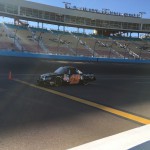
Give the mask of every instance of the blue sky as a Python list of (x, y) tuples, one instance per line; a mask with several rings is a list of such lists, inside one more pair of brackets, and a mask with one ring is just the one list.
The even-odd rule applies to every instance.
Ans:
[(89, 8), (97, 9), (102, 10), (104, 8), (110, 9), (112, 11), (124, 13), (134, 13), (138, 14), (140, 12), (146, 12), (146, 15), (145, 13), (144, 18), (150, 18), (150, 0), (117, 0), (72, 0), (74, 1), (70, 0), (29, 0), (31, 1), (46, 4), (54, 6), (63, 7), (64, 7), (64, 4), (61, 2), (68, 2), (72, 4), (72, 6), (86, 7)]

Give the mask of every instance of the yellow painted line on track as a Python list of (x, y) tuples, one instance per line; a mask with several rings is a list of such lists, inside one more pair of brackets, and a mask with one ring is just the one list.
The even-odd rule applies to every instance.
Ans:
[(150, 120), (145, 118), (134, 115), (126, 112), (122, 111), (109, 107), (99, 104), (86, 100), (73, 96), (63, 93), (50, 89), (49, 89), (42, 87), (32, 84), (29, 83), (21, 80), (16, 79), (12, 79), (15, 81), (29, 86), (35, 88), (45, 91), (46, 91), (53, 94), (58, 95), (62, 97), (64, 97), (71, 100), (84, 104), (88, 105), (89, 106), (94, 107), (99, 109), (110, 113), (113, 114), (120, 116), (124, 118), (126, 118), (133, 121), (146, 125), (146, 124), (150, 124)]

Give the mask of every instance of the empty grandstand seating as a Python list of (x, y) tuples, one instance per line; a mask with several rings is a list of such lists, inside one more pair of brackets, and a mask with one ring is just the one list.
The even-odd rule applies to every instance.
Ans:
[(93, 35), (88, 35), (80, 33), (67, 32), (61, 31), (43, 29), (39, 28), (29, 27), (24, 27), (19, 25), (7, 24), (0, 24), (0, 49), (10, 50), (25, 51), (36, 53), (45, 53), (58, 55), (83, 56), (93, 57), (93, 56), (97, 57), (112, 58), (137, 59), (149, 59), (150, 57), (150, 40), (144, 39), (142, 40), (137, 38), (119, 37), (105, 37)]
[(0, 49), (9, 50), (17, 50), (17, 48), (14, 43), (14, 37), (9, 35), (7, 32), (6, 34), (6, 32), (3, 25), (1, 23), (0, 26)]
[(19, 50), (23, 51), (27, 51), (37, 53), (41, 53), (42, 51), (42, 50), (39, 45), (38, 41), (35, 40), (32, 34), (27, 28), (28, 27), (17, 26), (9, 24), (5, 24), (7, 28), (8, 28), (10, 33), (12, 32), (13, 33), (14, 31), (15, 35), (14, 35), (16, 39), (17, 39), (21, 46), (21, 49)]

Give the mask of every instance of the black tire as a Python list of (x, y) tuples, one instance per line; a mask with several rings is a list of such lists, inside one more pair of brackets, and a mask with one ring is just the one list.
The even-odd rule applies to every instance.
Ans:
[(42, 86), (43, 84), (41, 82), (37, 81), (37, 84), (38, 86)]
[(55, 86), (57, 87), (62, 85), (62, 80), (63, 79), (57, 78), (55, 80)]
[(82, 85), (83, 84), (84, 85), (88, 85), (88, 82), (87, 81), (83, 81)]

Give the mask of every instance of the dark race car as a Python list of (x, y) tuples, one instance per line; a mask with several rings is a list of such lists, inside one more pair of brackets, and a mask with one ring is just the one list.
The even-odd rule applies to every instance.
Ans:
[(53, 72), (55, 73), (48, 73), (40, 75), (39, 79), (37, 81), (38, 84), (41, 85), (49, 85), (60, 86), (66, 84), (70, 85), (77, 84), (81, 84), (85, 85), (92, 81), (96, 80), (95, 76), (93, 75), (95, 74), (85, 74), (81, 72), (81, 71), (74, 67), (68, 66), (63, 66), (65, 67), (60, 67), (55, 71)]

